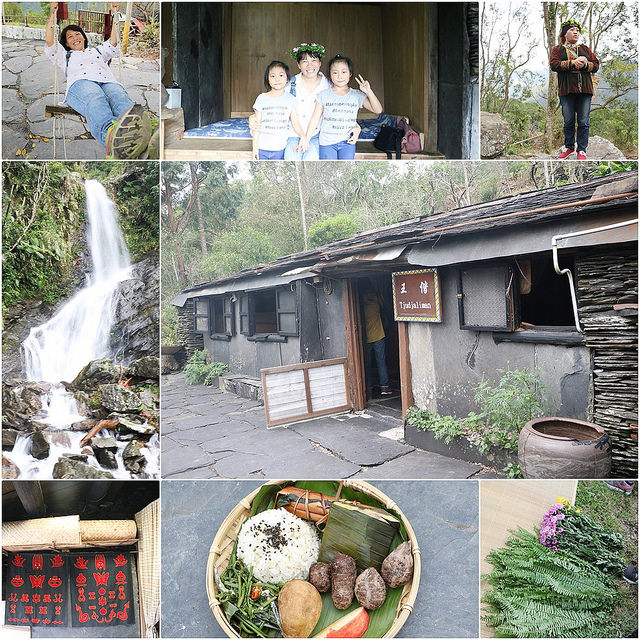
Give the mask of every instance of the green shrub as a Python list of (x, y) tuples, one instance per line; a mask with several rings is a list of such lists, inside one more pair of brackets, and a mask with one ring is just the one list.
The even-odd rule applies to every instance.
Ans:
[(184, 368), (185, 379), (189, 385), (202, 384), (206, 386), (211, 386), (215, 379), (229, 370), (226, 364), (219, 362), (212, 362), (208, 353), (204, 350), (200, 350), (195, 352), (188, 360)]
[(480, 413), (470, 412), (466, 422), (479, 434), (478, 446), (483, 453), (493, 446), (512, 451), (517, 450), (519, 433), (526, 422), (542, 415), (548, 411), (546, 400), (546, 389), (537, 372), (524, 368), (520, 370), (497, 370), (503, 375), (495, 385), (484, 380), (473, 388), (475, 404), (480, 408)]
[(464, 434), (468, 432), (463, 421), (451, 416), (441, 416), (419, 408), (415, 406), (408, 408), (407, 415), (407, 422), (421, 431), (429, 431), (433, 432), (436, 439), (444, 439), (445, 444), (449, 444), (453, 438)]

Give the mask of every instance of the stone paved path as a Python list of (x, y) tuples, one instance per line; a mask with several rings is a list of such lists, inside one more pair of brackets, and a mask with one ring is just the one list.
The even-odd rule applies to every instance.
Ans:
[(161, 391), (162, 413), (162, 476), (168, 478), (250, 478), (303, 477), (308, 479), (361, 477), (365, 479), (436, 478), (448, 479), (493, 476), (484, 467), (422, 450), (379, 434), (395, 427), (401, 427), (401, 420), (391, 412), (374, 406), (363, 414), (344, 414), (325, 417), (267, 430), (263, 406), (257, 402), (201, 385), (187, 386), (182, 373), (163, 376)]
[[(44, 42), (40, 40), (26, 40), (3, 38), (2, 43), (2, 156), (6, 161), (20, 157), (26, 159), (53, 159), (53, 118), (44, 118), (45, 105), (55, 104), (54, 89), (54, 66), (44, 55)], [(159, 61), (124, 56), (113, 58), (112, 67), (115, 77), (123, 84), (133, 101), (142, 105), (157, 115), (160, 109)], [(67, 156), (68, 160), (105, 159), (105, 149), (92, 138), (85, 124), (74, 117), (58, 118), (59, 135), (56, 144), (56, 155), (59, 160), (65, 160), (61, 125), (63, 119)], [(58, 81), (62, 93), (58, 98), (58, 102), (63, 100), (65, 81), (64, 75), (59, 68)]]

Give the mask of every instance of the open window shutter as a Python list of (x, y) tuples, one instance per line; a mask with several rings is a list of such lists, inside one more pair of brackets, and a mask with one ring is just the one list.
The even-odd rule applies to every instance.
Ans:
[(225, 297), (223, 301), (224, 330), (227, 335), (231, 336), (235, 334), (235, 324), (234, 307), (230, 297)]
[(279, 335), (290, 336), (298, 336), (298, 327), (296, 297), (296, 291), (289, 288), (283, 288), (281, 289), (276, 289), (276, 302), (277, 328)]
[(254, 321), (252, 310), (252, 300), (250, 294), (245, 294), (239, 297), (239, 309), (240, 333), (244, 335), (253, 335), (255, 332), (253, 327)]
[(497, 265), (477, 266), (460, 269), (458, 273), (458, 304), (460, 327), (463, 329), (513, 331), (515, 325), (513, 288), (518, 285), (515, 280), (513, 271), (508, 264)]
[(209, 298), (196, 298), (194, 302), (194, 331), (201, 333), (210, 333), (210, 327)]

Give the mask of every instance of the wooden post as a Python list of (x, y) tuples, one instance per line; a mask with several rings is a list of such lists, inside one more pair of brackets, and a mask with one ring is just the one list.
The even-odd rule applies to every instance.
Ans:
[(41, 485), (39, 481), (20, 481), (18, 480), (13, 482), (15, 490), (26, 512), (30, 516), (44, 516), (46, 513), (46, 507), (42, 491)]
[(355, 280), (343, 280), (344, 285), (343, 294), (348, 370), (348, 387), (352, 408), (357, 411), (365, 409), (366, 404), (365, 372), (364, 361), (364, 355), (362, 345), (362, 331), (357, 288)]
[(414, 400), (412, 390), (412, 380), (410, 356), (409, 349), (408, 322), (398, 322), (398, 336), (399, 358), (400, 379), (403, 420), (406, 416), (407, 410), (414, 404)]

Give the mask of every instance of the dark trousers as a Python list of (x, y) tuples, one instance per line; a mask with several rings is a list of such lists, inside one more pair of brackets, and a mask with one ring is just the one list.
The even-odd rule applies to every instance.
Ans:
[(562, 109), (564, 124), (564, 146), (570, 149), (575, 149), (576, 133), (576, 118), (577, 120), (577, 151), (585, 151), (588, 145), (589, 135), (589, 118), (592, 95), (581, 93), (573, 93), (568, 95), (559, 97)]

